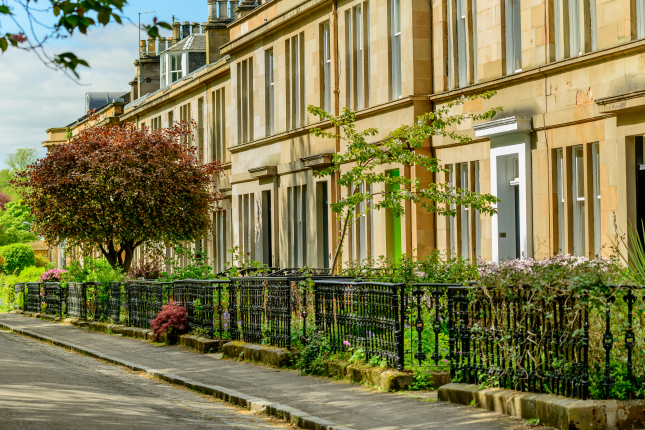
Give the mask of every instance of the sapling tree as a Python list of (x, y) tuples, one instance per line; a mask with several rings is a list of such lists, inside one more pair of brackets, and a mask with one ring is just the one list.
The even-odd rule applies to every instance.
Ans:
[(130, 123), (123, 126), (93, 126), (81, 131), (67, 143), (52, 147), (47, 156), (30, 165), (13, 181), (19, 189), (33, 217), (32, 231), (54, 245), (65, 241), (67, 247), (98, 248), (110, 264), (127, 272), (130, 267), (136, 248), (144, 244), (148, 250), (162, 245), (175, 246), (200, 240), (212, 230), (212, 213), (220, 210), (219, 201), (222, 195), (212, 186), (213, 178), (222, 170), (219, 161), (202, 164), (196, 147), (192, 145), (192, 126), (186, 122), (161, 130), (139, 129)]
[[(334, 274), (350, 222), (367, 214), (358, 208), (389, 209), (393, 216), (402, 216), (404, 212), (404, 202), (409, 201), (439, 215), (456, 216), (456, 207), (463, 206), (477, 210), (484, 214), (491, 214), (495, 212), (493, 205), (499, 201), (496, 197), (459, 188), (444, 181), (421, 182), (419, 177), (411, 178), (404, 175), (397, 176), (388, 174), (382, 167), (395, 163), (401, 165), (425, 169), (433, 174), (447, 173), (438, 159), (429, 156), (420, 151), (432, 136), (442, 136), (464, 143), (471, 141), (469, 136), (454, 131), (452, 127), (466, 121), (490, 120), (503, 108), (494, 108), (479, 114), (468, 113), (464, 114), (451, 113), (452, 109), (472, 100), (479, 98), (487, 100), (494, 96), (495, 92), (487, 92), (482, 94), (459, 98), (422, 115), (411, 125), (403, 125), (390, 133), (380, 140), (373, 142), (368, 141), (379, 133), (375, 127), (358, 131), (356, 127), (356, 113), (346, 107), (340, 116), (336, 117), (317, 107), (309, 106), (308, 112), (330, 122), (333, 128), (338, 129), (339, 133), (316, 127), (310, 131), (313, 135), (330, 139), (339, 139), (346, 142), (346, 152), (334, 153), (331, 166), (314, 173), (318, 177), (340, 174), (337, 184), (351, 189), (346, 196), (331, 204), (332, 211), (338, 215), (342, 225), (331, 268)], [(371, 184), (378, 184), (381, 191), (370, 193)]]

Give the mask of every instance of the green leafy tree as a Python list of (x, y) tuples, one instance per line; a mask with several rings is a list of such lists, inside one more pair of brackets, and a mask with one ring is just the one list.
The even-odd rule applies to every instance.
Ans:
[(19, 273), (26, 267), (35, 266), (36, 262), (35, 254), (33, 250), (28, 244), (17, 243), (1, 247), (0, 248), (0, 253), (5, 261), (4, 270), (10, 274)]
[(32, 164), (14, 180), (34, 218), (33, 231), (53, 245), (65, 242), (69, 249), (78, 246), (86, 250), (97, 247), (113, 268), (118, 267), (127, 273), (136, 249), (143, 244), (148, 249), (163, 246), (177, 246), (182, 243), (199, 241), (213, 229), (212, 215), (219, 210), (220, 193), (213, 189), (213, 177), (222, 170), (219, 162), (202, 164), (196, 146), (184, 143), (191, 139), (192, 125), (184, 123), (163, 130), (137, 129), (132, 123), (124, 126), (96, 126), (83, 130), (67, 143), (53, 147), (45, 157)]
[(16, 173), (23, 171), (27, 168), (28, 165), (34, 163), (37, 159), (37, 150), (34, 148), (19, 148), (13, 153), (6, 156), (5, 161), (6, 168), (1, 170), (0, 171), (0, 190), (10, 197), (10, 200), (16, 200), (20, 198), (16, 189), (11, 183)]
[(37, 236), (30, 231), (33, 219), (29, 212), (29, 208), (20, 201), (10, 202), (5, 205), (6, 210), (0, 213), (0, 246), (3, 246), (15, 243), (22, 243), (31, 242), (37, 240)]
[[(477, 98), (488, 99), (494, 96), (495, 92), (487, 92), (480, 95), (459, 98), (420, 116), (414, 125), (403, 125), (377, 142), (368, 142), (369, 138), (379, 134), (377, 128), (370, 128), (360, 131), (356, 130), (356, 113), (349, 109), (344, 109), (342, 115), (336, 117), (317, 107), (309, 106), (307, 111), (329, 122), (340, 130), (339, 134), (316, 127), (311, 130), (313, 135), (330, 139), (340, 139), (347, 143), (346, 152), (333, 154), (332, 166), (314, 173), (317, 176), (331, 176), (340, 173), (338, 185), (352, 188), (348, 195), (331, 204), (332, 211), (338, 214), (343, 225), (332, 264), (332, 273), (335, 269), (346, 234), (349, 222), (366, 215), (358, 209), (362, 203), (372, 202), (373, 209), (390, 209), (393, 216), (404, 216), (404, 201), (410, 201), (437, 215), (456, 216), (456, 207), (465, 206), (490, 215), (496, 211), (492, 205), (500, 200), (489, 194), (482, 194), (455, 187), (445, 182), (432, 181), (422, 184), (420, 178), (412, 178), (387, 174), (381, 167), (392, 163), (426, 169), (433, 174), (447, 173), (438, 160), (425, 154), (423, 148), (432, 136), (443, 136), (466, 144), (471, 140), (468, 136), (451, 131), (452, 127), (465, 121), (490, 120), (503, 108), (493, 108), (481, 114), (452, 114), (452, 109)], [(371, 184), (380, 184), (383, 191), (375, 193), (368, 192)], [(357, 184), (365, 184), (363, 191)]]
[[(50, 68), (72, 73), (78, 79), (77, 66), (89, 67), (87, 61), (77, 57), (72, 51), (54, 55), (47, 54), (45, 47), (50, 40), (71, 37), (76, 31), (85, 34), (94, 27), (105, 26), (113, 22), (120, 24), (127, 19), (123, 14), (123, 8), (129, 4), (126, 0), (3, 0), (0, 3), (0, 19), (6, 21), (11, 20), (20, 30), (16, 33), (0, 33), (0, 52), (4, 52), (11, 47), (33, 52)], [(159, 37), (159, 28), (172, 29), (171, 25), (165, 22), (158, 22), (154, 17), (153, 24), (143, 26), (149, 36), (154, 38)], [(54, 19), (56, 23), (50, 28), (45, 26), (40, 22)], [(36, 34), (35, 28), (48, 30), (44, 35)], [(16, 13), (16, 8), (21, 9), (21, 13)]]

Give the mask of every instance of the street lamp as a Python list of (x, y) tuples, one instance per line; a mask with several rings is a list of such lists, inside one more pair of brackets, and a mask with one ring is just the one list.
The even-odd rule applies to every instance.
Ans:
[(137, 44), (137, 46), (139, 54), (139, 71), (137, 80), (138, 79), (139, 83), (141, 83), (141, 52), (139, 42), (140, 44), (141, 36), (141, 15), (146, 14), (153, 13), (156, 11), (150, 11), (148, 12), (138, 13), (139, 17), (139, 38)]

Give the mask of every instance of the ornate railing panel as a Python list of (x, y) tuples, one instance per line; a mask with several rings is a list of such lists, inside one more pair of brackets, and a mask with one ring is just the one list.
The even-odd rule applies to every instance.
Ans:
[(87, 303), (86, 286), (82, 283), (68, 283), (67, 286), (66, 310), (67, 314), (70, 318), (85, 319), (87, 318)]
[(292, 282), (287, 278), (272, 277), (267, 279), (266, 284), (266, 322), (268, 330), (268, 343), (280, 347), (291, 348), (291, 329), (293, 302), (292, 299)]
[(164, 283), (152, 281), (132, 281), (126, 285), (128, 300), (128, 326), (150, 329), (150, 321), (155, 318), (163, 305), (164, 287)]
[(109, 287), (109, 292), (108, 315), (114, 324), (120, 324), (120, 319), (122, 300), (122, 282), (110, 282)]
[(265, 292), (264, 287), (267, 281), (266, 277), (246, 277), (242, 278), (231, 278), (232, 286), (235, 291), (232, 295), (234, 301), (231, 301), (231, 305), (235, 312), (231, 311), (231, 318), (236, 317), (230, 320), (232, 327), (239, 318), (236, 330), (232, 330), (232, 339), (239, 339), (240, 335), (242, 340), (246, 342), (257, 343), (261, 343), (262, 339), (262, 327), (264, 320)]
[(62, 290), (59, 283), (55, 282), (46, 282), (42, 284), (44, 288), (44, 302), (46, 306), (44, 313), (61, 316), (62, 314)]
[(43, 297), (41, 297), (41, 283), (26, 283), (27, 293), (27, 311), (39, 313), (41, 309), (41, 306)]
[(217, 331), (220, 339), (223, 338), (226, 328), (223, 326), (224, 322), (222, 317), (224, 312), (223, 297), (222, 292), (230, 282), (225, 280), (194, 280), (188, 279), (173, 282), (173, 298), (175, 303), (186, 308), (188, 312), (188, 321), (190, 329), (200, 331), (204, 334), (212, 338)]
[(317, 328), (326, 334), (335, 350), (342, 351), (351, 348), (361, 348), (369, 359), (374, 356), (378, 356), (387, 361), (389, 365), (402, 370), (404, 366), (403, 357), (402, 327), (403, 319), (402, 304), (404, 293), (404, 284), (394, 283), (358, 282), (328, 280), (316, 280), (314, 284), (315, 308), (315, 317)]

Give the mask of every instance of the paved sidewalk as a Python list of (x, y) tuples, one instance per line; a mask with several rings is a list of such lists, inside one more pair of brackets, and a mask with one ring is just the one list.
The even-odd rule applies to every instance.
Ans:
[(222, 386), (239, 392), (296, 408), (318, 417), (359, 430), (385, 430), (411, 428), (419, 429), (487, 430), (528, 428), (519, 420), (491, 412), (439, 402), (422, 401), (404, 394), (384, 393), (358, 385), (324, 378), (301, 376), (298, 372), (218, 359), (219, 355), (203, 355), (179, 346), (158, 346), (139, 340), (98, 333), (87, 330), (15, 314), (0, 314), (0, 322), (59, 340), (76, 344), (119, 359), (208, 384)]

